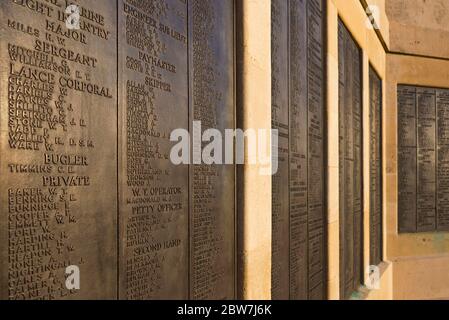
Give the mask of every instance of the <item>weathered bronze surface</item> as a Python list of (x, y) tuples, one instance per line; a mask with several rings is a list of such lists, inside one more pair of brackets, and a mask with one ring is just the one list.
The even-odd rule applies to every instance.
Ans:
[(371, 66), (369, 70), (370, 106), (370, 193), (370, 265), (378, 265), (383, 261), (382, 244), (383, 239), (382, 226), (382, 189), (382, 140), (382, 82), (374, 69)]
[(273, 129), (279, 129), (279, 171), (273, 178), (273, 197), (272, 288), (273, 299), (326, 299), (326, 256), (324, 190), (324, 51), (324, 26), (325, 12), (324, 1), (318, 0), (305, 1), (295, 0), (274, 0), (272, 4), (272, 102)]
[[(219, 300), (235, 298), (236, 273), (235, 210), (235, 165), (193, 165), (190, 171), (190, 299), (212, 299)], [(234, 0), (188, 0), (189, 31), (190, 119), (201, 122), (203, 131), (212, 128), (219, 129), (224, 137), (226, 129), (235, 128), (234, 37)]]
[[(235, 191), (235, 165), (173, 165), (169, 157), (171, 148), (170, 135), (174, 129), (192, 130), (192, 121), (201, 121), (202, 131), (212, 128), (223, 130), (235, 128), (234, 0), (126, 0), (76, 1), (81, 13), (80, 29), (69, 31), (65, 25), (67, 3), (63, 0), (33, 1), (9, 1), (1, 1), (1, 63), (0, 172), (1, 176), (0, 263), (0, 299), (231, 299), (235, 297), (236, 260)], [(68, 265), (80, 266), (81, 290), (68, 291), (65, 285), (65, 272)]]
[(272, 276), (272, 299), (289, 299), (289, 275), (290, 271), (289, 258), (290, 254), (289, 233), (289, 182), (289, 92), (287, 88), (289, 84), (288, 43), (289, 36), (288, 25), (288, 19), (289, 15), (288, 8), (289, 1), (281, 0), (275, 0), (271, 1), (272, 15), (272, 123), (273, 128), (279, 130), (278, 173), (272, 177)]
[(174, 166), (170, 160), (170, 132), (179, 128), (189, 130), (188, 84), (187, 4), (176, 0), (159, 1), (159, 6), (154, 2), (119, 0), (119, 120), (119, 124), (120, 214), (120, 299), (188, 299), (189, 223), (189, 166)]
[[(0, 2), (1, 43), (0, 48), (0, 150), (0, 215), (0, 299), (115, 299), (117, 289), (117, 177), (116, 6), (109, 1), (78, 1), (81, 13), (80, 30), (69, 31), (66, 27), (66, 1), (9, 1)], [(70, 291), (65, 287), (66, 266), (75, 265), (80, 268), (81, 290)]]
[(417, 184), (416, 166), (417, 162), (417, 145), (416, 102), (416, 89), (412, 87), (398, 86), (398, 196), (399, 232), (417, 232), (416, 208), (417, 190), (416, 186)]
[(449, 103), (449, 90), (445, 89), (430, 88), (404, 85), (398, 85), (398, 154), (399, 182), (398, 186), (399, 200), (398, 210), (399, 218), (399, 231), (403, 233), (438, 231), (449, 231), (449, 199), (448, 194), (449, 188), (447, 157), (448, 159), (449, 145), (448, 137), (449, 119), (448, 109)]
[(203, 131), (213, 127), (221, 130), (234, 128), (234, 14), (233, 1), (188, 1), (170, 0), (153, 2), (121, 0), (119, 6), (119, 34), (120, 62), (119, 85), (121, 123), (127, 124), (120, 133), (121, 203), (121, 229), (120, 282), (120, 299), (229, 299), (235, 297), (235, 249), (234, 166), (209, 165), (175, 166), (170, 161), (170, 132), (180, 128), (193, 132), (192, 121), (201, 121)]
[(348, 298), (357, 288), (361, 281), (362, 273), (362, 250), (363, 246), (362, 231), (362, 210), (363, 206), (362, 179), (362, 104), (361, 51), (342, 21), (339, 19), (339, 120), (340, 142), (339, 149), (340, 165), (339, 169), (340, 207), (340, 295), (342, 299)]

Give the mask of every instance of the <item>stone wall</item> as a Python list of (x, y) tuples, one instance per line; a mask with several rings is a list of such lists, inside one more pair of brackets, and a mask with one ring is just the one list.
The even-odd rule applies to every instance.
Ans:
[(446, 58), (449, 56), (449, 28), (447, 21), (449, 18), (449, 3), (444, 0), (434, 0), (430, 1), (422, 0), (388, 0), (386, 3), (386, 11), (390, 24), (389, 32), (390, 36), (390, 50), (394, 52), (409, 53), (427, 56)]

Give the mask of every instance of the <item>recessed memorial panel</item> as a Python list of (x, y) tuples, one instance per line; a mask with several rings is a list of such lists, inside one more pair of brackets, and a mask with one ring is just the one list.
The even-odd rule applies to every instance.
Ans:
[(324, 37), (325, 1), (317, 0), (304, 1), (296, 0), (272, 0), (272, 128), (279, 130), (279, 171), (273, 176), (272, 211), (273, 224), (272, 241), (272, 299), (326, 299), (326, 257), (324, 183), (324, 95), (325, 90)]
[(399, 199), (398, 210), (399, 232), (406, 233), (441, 231), (449, 231), (449, 226), (448, 175), (449, 171), (448, 160), (449, 145), (448, 141), (449, 115), (448, 111), (449, 103), (449, 90), (445, 89), (403, 85), (398, 85), (398, 99), (398, 189)]
[(340, 297), (344, 299), (349, 298), (352, 293), (358, 289), (363, 274), (362, 267), (362, 251), (363, 247), (362, 230), (362, 221), (363, 199), (362, 187), (363, 183), (362, 174), (362, 74), (361, 51), (343, 22), (339, 19), (339, 143), (339, 156), (340, 236)]

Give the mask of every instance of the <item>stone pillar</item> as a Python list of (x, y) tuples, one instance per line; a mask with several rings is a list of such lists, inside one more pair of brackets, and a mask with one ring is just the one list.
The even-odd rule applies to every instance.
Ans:
[(339, 111), (338, 98), (339, 100), (338, 85), (338, 16), (337, 9), (332, 1), (328, 1), (328, 6), (327, 10), (328, 18), (328, 36), (327, 59), (328, 68), (327, 75), (327, 89), (328, 93), (327, 100), (327, 119), (328, 133), (327, 156), (328, 162), (327, 167), (328, 181), (327, 185), (328, 207), (328, 246), (329, 250), (328, 273), (329, 280), (328, 287), (328, 298), (339, 300), (339, 265), (340, 261), (339, 256), (340, 251), (339, 230), (339, 126)]
[[(238, 126), (244, 130), (251, 129), (271, 129), (271, 4), (270, 0), (242, 0), (237, 2), (237, 42), (238, 67), (237, 72), (237, 98)], [(246, 164), (238, 169), (238, 187), (239, 227), (239, 299), (271, 299), (271, 175), (260, 175), (261, 166)]]

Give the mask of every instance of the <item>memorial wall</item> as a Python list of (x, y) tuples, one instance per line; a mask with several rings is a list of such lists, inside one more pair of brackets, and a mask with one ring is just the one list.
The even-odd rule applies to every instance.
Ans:
[[(188, 165), (174, 165), (170, 160), (170, 133), (177, 128), (201, 134), (209, 128), (228, 129), (235, 128), (234, 37), (234, 2), (218, 0), (164, 0), (74, 1), (81, 17), (76, 28), (68, 28), (73, 12), (64, 13), (71, 3), (61, 0), (35, 1), (8, 0), (1, 2), (0, 91), (0, 177), (0, 299), (233, 299), (236, 293), (235, 165), (204, 165), (201, 161)], [(67, 266), (79, 267), (81, 282), (80, 290), (67, 290), (66, 281)], [(192, 150), (193, 158), (198, 158), (198, 150)]]
[(279, 169), (272, 181), (272, 299), (327, 299), (326, 278), (326, 266), (327, 256), (325, 198), (324, 190), (325, 176), (324, 172), (325, 94), (325, 40), (325, 1), (319, 0), (302, 1), (298, 0), (273, 0), (271, 4), (272, 14), (272, 122), (273, 128), (279, 130)]
[[(447, 33), (437, 7), (420, 16), (423, 6), (407, 6), (404, 0), (331, 1), (323, 0), (153, 0), (1, 0), (0, 5), (0, 300), (128, 299), (133, 300), (186, 299), (343, 299), (361, 297), (360, 285), (369, 283), (368, 268), (379, 267), (381, 289), (368, 292), (367, 298), (446, 298), (449, 294), (448, 258), (449, 204), (449, 142), (448, 135), (449, 78), (446, 43)], [(257, 172), (260, 166), (243, 165), (236, 175), (236, 164), (203, 164), (202, 152), (238, 125), (246, 129), (272, 128), (279, 131), (278, 172), (263, 179)], [(169, 156), (175, 143), (170, 135), (181, 128), (190, 140), (188, 164), (175, 164)], [(394, 20), (381, 12), (379, 30), (372, 29), (366, 6), (375, 4), (388, 9)], [(79, 272), (80, 287), (70, 279)], [(191, 141), (200, 139), (201, 148)], [(221, 137), (209, 129), (219, 129)]]
[(361, 50), (342, 21), (338, 21), (339, 70), (339, 189), (340, 233), (340, 297), (344, 299), (349, 298), (353, 292), (357, 291), (363, 276), (363, 240), (362, 235), (363, 221), (362, 217), (363, 207), (363, 179), (362, 168), (363, 164), (362, 99), (362, 59)]

